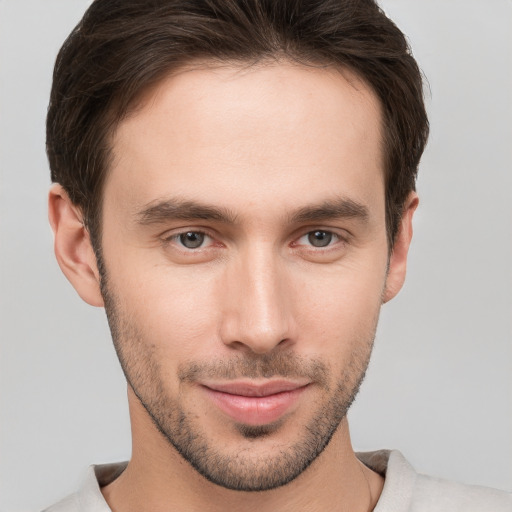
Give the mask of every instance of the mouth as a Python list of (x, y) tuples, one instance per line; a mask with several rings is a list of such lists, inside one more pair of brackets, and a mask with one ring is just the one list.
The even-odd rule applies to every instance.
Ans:
[(281, 380), (265, 381), (267, 382), (245, 381), (215, 382), (202, 383), (201, 387), (209, 399), (225, 414), (238, 423), (254, 426), (259, 425), (265, 425), (275, 422), (294, 409), (300, 397), (309, 386), (309, 382)]

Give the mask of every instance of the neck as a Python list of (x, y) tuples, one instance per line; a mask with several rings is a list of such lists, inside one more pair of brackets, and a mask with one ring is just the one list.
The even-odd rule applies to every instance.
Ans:
[(132, 424), (133, 448), (132, 457), (126, 469), (119, 478), (102, 489), (103, 495), (113, 512), (151, 511), (155, 512), (203, 510), (222, 512), (233, 510), (241, 512), (280, 512), (349, 511), (353, 512), (373, 510), (382, 489), (383, 478), (359, 463), (351, 446), (347, 420), (343, 420), (326, 448), (312, 464), (292, 482), (273, 490), (256, 492), (233, 491), (209, 482), (184, 460), (153, 425), (147, 413), (140, 411), (130, 398), (130, 409)]

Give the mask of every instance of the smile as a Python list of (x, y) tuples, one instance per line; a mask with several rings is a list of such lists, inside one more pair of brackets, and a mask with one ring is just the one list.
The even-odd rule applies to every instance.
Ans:
[(279, 380), (267, 382), (262, 384), (238, 381), (226, 383), (206, 383), (201, 386), (210, 400), (224, 413), (236, 422), (248, 425), (265, 425), (276, 421), (292, 409), (304, 391), (309, 387), (309, 383), (295, 382)]

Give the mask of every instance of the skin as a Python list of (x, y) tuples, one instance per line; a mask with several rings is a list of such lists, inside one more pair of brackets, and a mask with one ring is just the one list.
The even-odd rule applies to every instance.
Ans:
[[(104, 189), (102, 253), (108, 277), (101, 283), (91, 243), (79, 212), (58, 184), (50, 191), (50, 220), (55, 233), (55, 251), (61, 268), (83, 299), (94, 306), (106, 305), (116, 347), (127, 378), (133, 441), (132, 459), (124, 473), (102, 491), (113, 512), (137, 510), (367, 511), (376, 505), (384, 480), (359, 462), (352, 449), (346, 417), (335, 417), (332, 405), (348, 406), (366, 369), (381, 305), (399, 292), (405, 276), (407, 253), (412, 234), (412, 216), (419, 200), (413, 192), (406, 201), (401, 226), (391, 254), (386, 239), (381, 117), (378, 99), (362, 81), (346, 70), (308, 68), (285, 62), (242, 68), (235, 66), (200, 66), (168, 77), (146, 95), (136, 112), (121, 123), (112, 142), (114, 158)], [(179, 432), (175, 410), (187, 418), (187, 430), (196, 433), (213, 454), (234, 461), (237, 472), (266, 476), (270, 463), (296, 451), (319, 419), (327, 416), (338, 426), (324, 450), (303, 472), (286, 484), (261, 492), (236, 491), (210, 482), (188, 463), (158, 429)], [(213, 403), (203, 385), (213, 374), (217, 380), (241, 379), (256, 385), (280, 376), (302, 379), (307, 387), (278, 421), (251, 436)], [(194, 249), (184, 247), (179, 234), (205, 232), (204, 244)], [(312, 246), (311, 232), (324, 231), (332, 240), (324, 247)], [(190, 203), (210, 208), (201, 218), (192, 218)], [(231, 374), (221, 373), (225, 361), (232, 364)], [(321, 377), (312, 370), (315, 366), (324, 368)], [(261, 373), (265, 363), (272, 376)], [(203, 368), (193, 377), (190, 368)]]

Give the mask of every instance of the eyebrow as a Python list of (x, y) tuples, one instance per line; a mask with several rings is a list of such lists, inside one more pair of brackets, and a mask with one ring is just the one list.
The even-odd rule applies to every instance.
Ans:
[(140, 224), (146, 225), (162, 223), (171, 220), (185, 220), (189, 221), (198, 220), (212, 220), (229, 224), (234, 224), (237, 216), (227, 209), (198, 203), (194, 201), (187, 201), (175, 198), (157, 201), (149, 204), (142, 210), (136, 214), (137, 219)]
[[(227, 224), (235, 224), (238, 216), (226, 208), (203, 204), (198, 202), (176, 198), (158, 200), (149, 204), (136, 214), (138, 222), (143, 225), (159, 224), (173, 220), (184, 220), (188, 221), (203, 220), (221, 222)], [(337, 198), (332, 200), (327, 200), (320, 204), (305, 206), (292, 213), (289, 217), (289, 222), (295, 224), (345, 218), (359, 220), (366, 223), (369, 218), (369, 209), (364, 205), (349, 198)]]
[(355, 219), (367, 223), (370, 217), (368, 208), (363, 204), (347, 198), (336, 198), (338, 199), (328, 200), (318, 205), (307, 206), (300, 209), (291, 216), (291, 223), (317, 222), (332, 219)]

